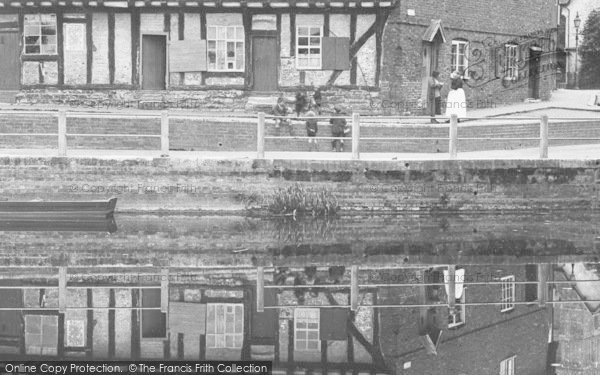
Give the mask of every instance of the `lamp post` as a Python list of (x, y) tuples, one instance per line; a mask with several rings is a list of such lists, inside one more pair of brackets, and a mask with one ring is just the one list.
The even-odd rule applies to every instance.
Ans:
[(578, 80), (578, 32), (581, 22), (581, 20), (577, 12), (575, 19), (574, 20), (574, 25), (576, 33), (575, 38), (576, 43), (575, 64), (575, 89), (579, 89)]

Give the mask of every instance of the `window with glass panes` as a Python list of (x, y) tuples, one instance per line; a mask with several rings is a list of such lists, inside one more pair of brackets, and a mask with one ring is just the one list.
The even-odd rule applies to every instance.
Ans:
[(298, 26), (296, 32), (296, 60), (298, 69), (320, 69), (322, 61), (322, 43), (322, 27), (302, 26)]
[(245, 59), (244, 52), (244, 31), (243, 26), (207, 26), (207, 59), (209, 71), (243, 71)]
[(469, 44), (467, 41), (459, 40), (453, 40), (451, 50), (451, 72), (458, 71), (466, 78), (468, 78), (468, 62)]
[(57, 55), (57, 29), (56, 14), (26, 14), (24, 17), (24, 27), (23, 31), (24, 35), (24, 42), (25, 54), (34, 55)]
[(505, 66), (505, 78), (515, 80), (518, 78), (518, 54), (517, 45), (505, 45), (505, 53), (506, 57)]
[(206, 344), (208, 348), (241, 348), (243, 343), (243, 304), (207, 304)]
[(515, 277), (511, 275), (512, 276), (501, 277), (501, 312), (509, 311), (513, 309), (515, 305), (514, 306), (515, 298)]
[(311, 351), (313, 350), (317, 351), (321, 349), (320, 346), (319, 331), (320, 327), (320, 310), (316, 308), (296, 308), (294, 314), (294, 322), (295, 330), (294, 334), (295, 344), (294, 349), (301, 351)]
[(500, 366), (500, 375), (513, 375), (516, 373), (514, 372), (515, 362), (516, 356), (514, 356), (501, 361)]

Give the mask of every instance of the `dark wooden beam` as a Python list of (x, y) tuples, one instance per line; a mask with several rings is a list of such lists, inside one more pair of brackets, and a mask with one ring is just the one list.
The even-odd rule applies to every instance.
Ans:
[(92, 24), (93, 20), (92, 19), (92, 12), (87, 10), (86, 15), (86, 40), (87, 62), (86, 66), (87, 68), (86, 80), (87, 84), (92, 84), (93, 66), (93, 45)]
[(60, 85), (64, 84), (64, 36), (63, 17), (63, 13), (61, 10), (57, 10), (57, 15), (56, 13), (57, 21), (57, 42), (58, 64), (58, 84)]
[[(92, 358), (93, 350), (93, 339), (94, 317), (93, 310), (88, 308), (87, 313), (87, 319), (86, 342), (86, 346), (87, 350), (86, 355), (87, 358)], [(87, 293), (87, 307), (93, 307), (93, 300), (92, 289), (86, 289)]]
[[(370, 37), (374, 35), (378, 27), (377, 16), (375, 22), (366, 30), (364, 34), (360, 36), (360, 38), (351, 44), (349, 53), (351, 61), (354, 59), (360, 49), (367, 41)], [(341, 70), (335, 70), (331, 75), (327, 83), (328, 87), (329, 86), (333, 85), (342, 72)]]
[[(185, 18), (183, 10), (179, 10), (178, 15), (178, 37), (179, 41), (184, 40), (185, 26)], [(183, 85), (185, 80), (185, 73), (180, 71), (179, 76), (179, 85)], [(182, 1), (181, 0), (180, 3), (180, 7), (182, 3)]]
[[(350, 46), (354, 43), (356, 38), (357, 20), (357, 14), (351, 14), (350, 19)], [(351, 65), (350, 76), (350, 84), (356, 85), (357, 79), (357, 58), (354, 56), (350, 56)]]
[(254, 83), (253, 80), (251, 65), (252, 65), (252, 45), (251, 41), (252, 19), (252, 15), (249, 10), (245, 9), (243, 13), (243, 24), (245, 40), (245, 55), (244, 78), (244, 82), (246, 87), (252, 87)]
[(330, 15), (329, 13), (325, 13), (324, 15), (323, 34), (324, 37), (329, 37), (330, 35)]
[(110, 84), (114, 84), (115, 76), (115, 12), (108, 12), (108, 46), (109, 80)]
[(116, 298), (114, 289), (109, 289), (109, 301), (108, 322), (108, 358), (111, 359), (115, 357), (116, 339), (115, 341), (116, 336), (115, 325), (116, 313), (114, 308), (116, 305)]
[(139, 89), (140, 85), (139, 78), (139, 59), (138, 59), (140, 47), (140, 14), (139, 9), (132, 9), (131, 14), (131, 51), (132, 55), (131, 59), (132, 63), (132, 84), (135, 89)]

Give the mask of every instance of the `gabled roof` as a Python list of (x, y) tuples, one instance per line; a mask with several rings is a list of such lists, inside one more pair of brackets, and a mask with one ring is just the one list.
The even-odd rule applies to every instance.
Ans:
[(426, 30), (423, 36), (423, 41), (432, 42), (434, 41), (435, 37), (438, 33), (440, 34), (443, 42), (445, 43), (446, 39), (443, 28), (441, 23), (441, 19), (436, 19), (438, 20), (431, 20), (430, 24)]

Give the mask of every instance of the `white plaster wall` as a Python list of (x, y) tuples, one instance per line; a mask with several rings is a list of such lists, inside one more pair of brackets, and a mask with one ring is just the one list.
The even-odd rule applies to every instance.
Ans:
[[(196, 13), (184, 13), (184, 39), (201, 39), (201, 21), (200, 14)], [(184, 80), (179, 84), (188, 85), (193, 85), (197, 86), (201, 85), (202, 79), (202, 72), (184, 72)]]
[(258, 14), (252, 16), (252, 30), (268, 30), (273, 31), (277, 30), (276, 15), (272, 14)]
[(142, 13), (140, 16), (140, 33), (149, 32), (164, 32), (164, 13)]
[(207, 13), (206, 18), (207, 26), (239, 26), (243, 25), (242, 14), (240, 13)]
[(280, 45), (280, 57), (290, 57), (290, 18), (289, 14), (283, 14), (281, 18), (281, 22)]
[(124, 13), (115, 13), (115, 73), (114, 78), (116, 84), (131, 84), (132, 67), (131, 34), (131, 19), (130, 14)]
[(201, 35), (201, 23), (200, 14), (194, 13), (184, 13), (184, 39), (200, 39)]
[[(83, 85), (87, 83), (87, 49), (85, 48), (86, 44), (86, 24), (73, 24), (65, 23), (63, 26), (63, 32), (64, 60), (64, 83), (67, 85)], [(82, 48), (78, 50), (74, 50), (67, 41), (75, 39)]]
[[(357, 85), (367, 85), (371, 86), (375, 84), (376, 56), (376, 40), (375, 35), (372, 35), (357, 53)], [(356, 39), (359, 39), (364, 33), (375, 21), (375, 15), (358, 15), (357, 20), (357, 24)]]
[[(170, 35), (169, 39), (172, 40), (179, 40), (179, 31), (178, 27), (179, 23), (179, 15), (176, 13), (174, 13), (170, 15)], [(185, 24), (184, 22), (184, 26), (185, 28)]]
[(93, 13), (92, 18), (92, 83), (97, 84), (109, 84), (109, 69), (108, 46), (108, 13)]

